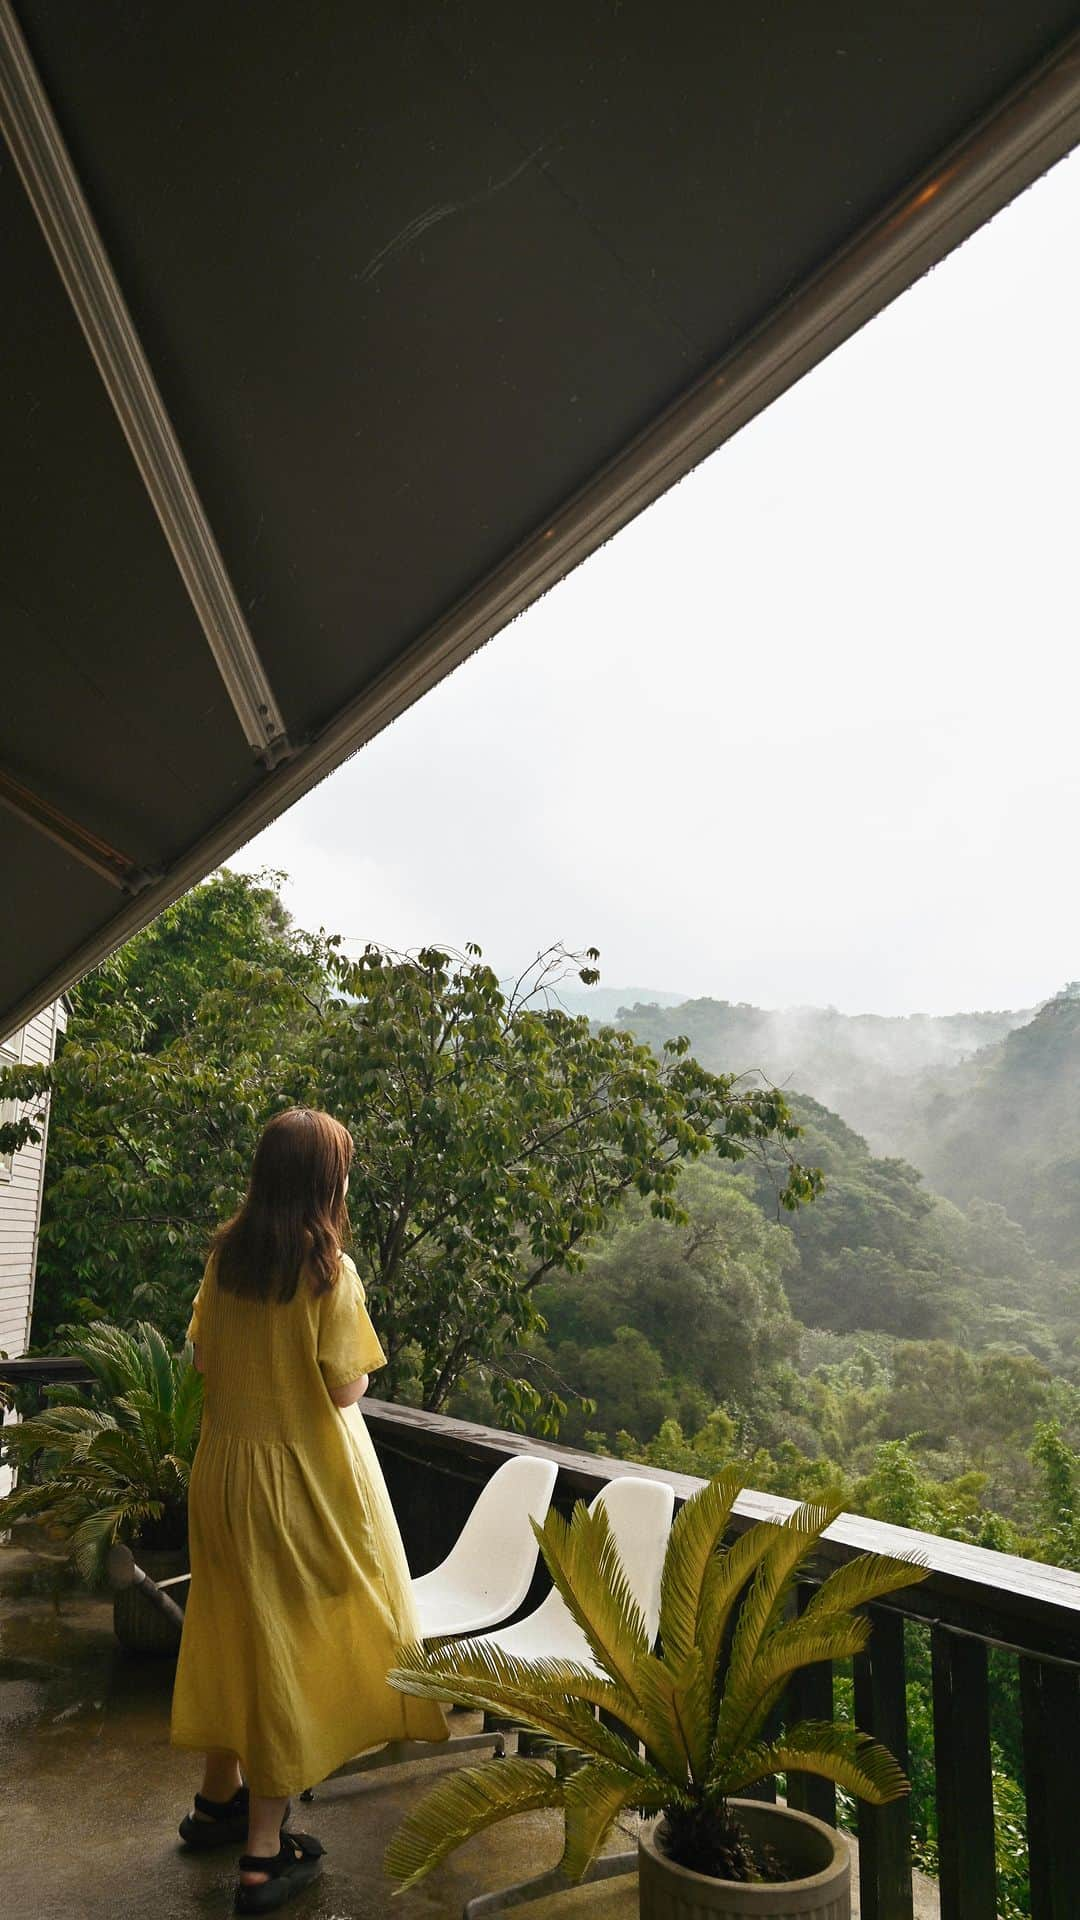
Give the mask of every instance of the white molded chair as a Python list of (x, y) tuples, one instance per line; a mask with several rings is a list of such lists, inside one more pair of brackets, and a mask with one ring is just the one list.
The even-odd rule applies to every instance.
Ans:
[(523, 1454), (508, 1459), (484, 1486), (451, 1552), (438, 1567), (412, 1582), (423, 1640), (474, 1634), (509, 1619), (526, 1598), (540, 1552), (530, 1521), (544, 1522), (559, 1471), (554, 1460)]
[[(656, 1639), (659, 1623), (660, 1582), (673, 1514), (674, 1496), (671, 1486), (627, 1474), (607, 1483), (590, 1504), (590, 1513), (603, 1504), (631, 1591), (642, 1611), (651, 1644)], [(521, 1658), (562, 1658), (585, 1664), (599, 1672), (585, 1637), (554, 1588), (534, 1611), (522, 1621), (479, 1637), (486, 1643)]]
[[(590, 1503), (590, 1512), (604, 1504), (632, 1594), (643, 1612), (651, 1645), (658, 1634), (660, 1585), (674, 1508), (674, 1491), (664, 1484), (629, 1476), (610, 1481)], [(532, 1614), (511, 1626), (478, 1637), (481, 1643), (524, 1658), (564, 1658), (600, 1671), (583, 1634), (554, 1588)], [(482, 1920), (528, 1902), (583, 1884), (629, 1875), (637, 1870), (637, 1847), (597, 1857), (579, 1883), (570, 1883), (557, 1866), (525, 1882), (474, 1897), (464, 1907), (462, 1920)]]

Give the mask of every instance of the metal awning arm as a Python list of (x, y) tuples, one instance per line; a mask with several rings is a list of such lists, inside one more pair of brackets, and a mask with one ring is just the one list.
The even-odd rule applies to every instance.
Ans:
[(284, 721), (143, 348), (10, 0), (0, 0), (0, 126), (132, 453), (247, 740), (258, 757), (272, 768), (292, 752)]

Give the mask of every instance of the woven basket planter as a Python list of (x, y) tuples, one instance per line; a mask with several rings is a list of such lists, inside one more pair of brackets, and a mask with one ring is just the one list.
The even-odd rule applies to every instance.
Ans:
[[(180, 1642), (180, 1629), (150, 1603), (137, 1587), (131, 1586), (115, 1594), (113, 1602), (113, 1620), (116, 1637), (125, 1649), (138, 1653), (176, 1656)], [(147, 1550), (136, 1547), (134, 1551), (139, 1564), (152, 1580), (158, 1583), (188, 1571), (188, 1558), (185, 1550)]]
[(641, 1920), (850, 1920), (850, 1859), (843, 1840), (831, 1827), (809, 1816), (787, 1808), (755, 1801), (735, 1800), (730, 1803), (752, 1842), (772, 1848), (800, 1877), (767, 1884), (721, 1880), (689, 1870), (668, 1859), (661, 1846), (662, 1822), (654, 1822), (639, 1838), (639, 1883)]

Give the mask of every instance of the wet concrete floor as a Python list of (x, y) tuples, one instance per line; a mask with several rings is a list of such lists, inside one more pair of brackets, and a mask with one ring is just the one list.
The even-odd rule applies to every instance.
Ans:
[[(176, 1829), (197, 1784), (198, 1758), (169, 1747), (168, 1720), (173, 1668), (171, 1660), (126, 1654), (113, 1639), (110, 1604), (76, 1584), (57, 1550), (24, 1540), (0, 1547), (0, 1911), (7, 1920), (141, 1920), (206, 1919), (231, 1913), (235, 1861), (229, 1852), (193, 1857), (179, 1846)], [(400, 1819), (440, 1772), (477, 1759), (470, 1753), (328, 1784), (294, 1815), (293, 1824), (318, 1835), (328, 1851), (322, 1879), (286, 1909), (300, 1920), (457, 1920), (471, 1895), (528, 1878), (554, 1864), (561, 1848), (558, 1815), (528, 1814), (478, 1837), (416, 1889), (396, 1897), (380, 1871), (383, 1849)], [(629, 1879), (540, 1900), (525, 1910), (536, 1920), (636, 1920), (636, 1882)], [(917, 1912), (929, 1920), (937, 1913), (936, 1889), (924, 1883)]]
[[(167, 1736), (173, 1662), (125, 1654), (112, 1635), (110, 1604), (74, 1583), (57, 1551), (21, 1543), (0, 1547), (0, 1911), (7, 1920), (121, 1920), (226, 1915), (231, 1912), (236, 1860), (228, 1853), (193, 1857), (180, 1847), (175, 1831), (198, 1782), (198, 1757), (171, 1749)], [(458, 1920), (465, 1900), (480, 1891), (522, 1879), (553, 1865), (561, 1848), (557, 1815), (528, 1815), (481, 1837), (416, 1890), (396, 1898), (381, 1873), (381, 1853), (401, 1817), (440, 1772), (477, 1758), (473, 1753), (325, 1784), (312, 1804), (297, 1808), (292, 1824), (316, 1833), (328, 1851), (322, 1880), (287, 1908), (301, 1920), (364, 1920), (392, 1914), (404, 1920)], [(628, 1920), (637, 1911), (634, 1884), (586, 1889), (572, 1896), (573, 1911), (594, 1920)], [(530, 1910), (537, 1920), (551, 1920), (568, 1905), (564, 1897), (537, 1902)]]

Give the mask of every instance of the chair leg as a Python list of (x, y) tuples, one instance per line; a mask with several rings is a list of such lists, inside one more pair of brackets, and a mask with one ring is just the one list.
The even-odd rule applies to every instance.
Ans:
[(467, 1902), (463, 1910), (463, 1920), (482, 1920), (483, 1916), (497, 1914), (554, 1893), (573, 1891), (575, 1887), (593, 1884), (634, 1873), (638, 1865), (638, 1853), (636, 1849), (598, 1857), (580, 1880), (572, 1881), (557, 1867), (534, 1878), (491, 1893), (479, 1895)]
[[(334, 1780), (408, 1764), (421, 1760), (439, 1759), (448, 1754), (472, 1750), (493, 1749), (492, 1758), (506, 1757), (508, 1736), (506, 1729), (493, 1730), (453, 1736), (442, 1742), (406, 1740), (391, 1741), (379, 1748), (348, 1761), (327, 1777)], [(300, 1796), (305, 1803), (314, 1800), (316, 1789), (308, 1788)]]

